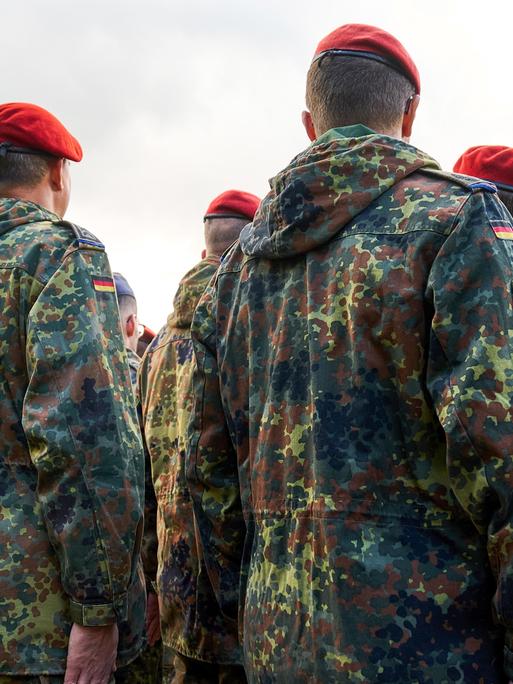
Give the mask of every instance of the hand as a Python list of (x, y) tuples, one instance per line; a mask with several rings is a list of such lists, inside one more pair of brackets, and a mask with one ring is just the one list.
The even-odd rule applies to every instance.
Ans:
[(64, 684), (108, 684), (111, 674), (115, 669), (118, 640), (118, 629), (116, 624), (94, 627), (87, 627), (73, 624), (70, 634)]
[(152, 592), (149, 592), (147, 598), (146, 630), (149, 647), (153, 646), (161, 637), (159, 608), (157, 595)]

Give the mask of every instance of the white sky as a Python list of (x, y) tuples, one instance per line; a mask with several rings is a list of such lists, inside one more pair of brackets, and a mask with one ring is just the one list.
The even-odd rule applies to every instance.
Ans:
[(411, 53), (421, 73), (422, 97), (412, 142), (433, 156), (448, 169), (468, 146), (479, 144), (513, 145), (513, 94), (512, 79), (513, 5), (507, 0), (429, 0), (189, 0), (16, 0), (2, 0), (2, 101), (36, 102), (58, 116), (80, 141), (85, 151), (83, 163), (73, 166), (73, 194), (67, 218), (92, 231), (106, 243), (112, 269), (122, 271), (138, 296), (140, 320), (156, 330), (165, 322), (180, 277), (198, 260), (203, 247), (202, 216), (211, 199), (227, 188), (239, 188), (263, 196), (267, 191), (267, 181), (308, 143), (301, 124), (306, 72), (318, 40), (338, 26), (348, 22), (371, 23), (394, 33)]

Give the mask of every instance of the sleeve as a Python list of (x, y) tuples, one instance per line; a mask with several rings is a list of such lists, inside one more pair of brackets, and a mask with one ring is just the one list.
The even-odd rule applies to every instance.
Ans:
[(493, 607), (497, 620), (505, 630), (505, 668), (509, 677), (513, 679), (513, 662), (511, 650), (513, 637), (513, 306), (512, 292), (513, 260), (513, 227), (511, 217), (493, 195), (478, 193), (467, 200), (453, 230), (434, 261), (429, 278), (427, 295), (432, 304), (431, 336), (427, 361), (427, 385), (446, 436), (448, 472), (453, 492), (479, 533), (486, 537), (490, 565), (496, 578), (496, 590), (493, 600)]
[(224, 413), (219, 381), (219, 372), (216, 356), (215, 281), (207, 288), (196, 309), (191, 329), (195, 358), (193, 362), (192, 381), (193, 405), (189, 425), (186, 461), (187, 479), (192, 498), (206, 565), (220, 608), (227, 618), (237, 621), (241, 561), (246, 530), (241, 503), (236, 452), (231, 440)]
[(49, 536), (60, 562), (62, 586), (69, 597), (71, 618), (76, 623), (91, 626), (127, 619), (127, 588), (135, 575), (142, 534), (143, 478), (143, 453), (116, 301), (108, 259), (102, 250), (71, 249), (41, 292), (29, 314), (27, 326), (26, 360), (29, 378), (22, 419), (32, 461), (38, 473), (38, 494)]

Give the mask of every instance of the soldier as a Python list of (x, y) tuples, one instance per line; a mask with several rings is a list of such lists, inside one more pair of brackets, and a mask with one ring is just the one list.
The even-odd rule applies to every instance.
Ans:
[(345, 25), (320, 42), (308, 72), (304, 124), (312, 143), (276, 176), (253, 221), (230, 250), (196, 309), (192, 330), (196, 365), (187, 472), (208, 570), (223, 612), (235, 620), (240, 609), (247, 680), (268, 683), (389, 682), (497, 684), (513, 674), (513, 560), (513, 301), (513, 243), (502, 236), (513, 226), (492, 185), (441, 172), (435, 160), (408, 143), (421, 89), (417, 69), (402, 44), (387, 32), (364, 25)]
[[(113, 277), (120, 314), (121, 330), (127, 355), (133, 391), (136, 393), (137, 375), (141, 360), (137, 352), (140, 330), (143, 326), (138, 323), (138, 309), (135, 294), (127, 280), (122, 274), (114, 272)], [(149, 642), (135, 660), (128, 665), (117, 670), (115, 674), (116, 684), (156, 684), (161, 681), (161, 672), (162, 650), (160, 640), (149, 637)], [(146, 581), (147, 599), (147, 615), (158, 610), (157, 598), (150, 581)], [(145, 489), (152, 488), (150, 463), (145, 460)], [(146, 520), (145, 521), (145, 533), (143, 537), (142, 547), (143, 555), (145, 547), (149, 544)], [(153, 508), (145, 511), (147, 519), (153, 517)], [(150, 528), (149, 535), (153, 534)]]
[(143, 452), (121, 333), (113, 280), (103, 244), (89, 232), (63, 220), (70, 194), (70, 161), (81, 161), (81, 146), (52, 114), (32, 104), (11, 103), (0, 106), (0, 289), (1, 333), (0, 362), (2, 451), (0, 465), (0, 682), (106, 684), (115, 666), (132, 660), (141, 648), (144, 620), (144, 587), (136, 571), (142, 530)]
[(183, 683), (223, 682), (234, 684), (245, 681), (236, 629), (219, 611), (202, 559), (198, 554), (198, 544), (192, 506), (185, 480), (184, 465), (186, 430), (191, 401), (189, 393), (192, 346), (189, 329), (196, 303), (219, 265), (220, 255), (237, 239), (242, 227), (252, 220), (260, 199), (246, 192), (230, 190), (213, 199), (204, 217), (206, 253), (203, 259), (183, 277), (174, 299), (174, 311), (149, 347), (143, 360), (139, 378), (145, 440), (151, 455), (153, 483), (158, 503), (158, 589), (164, 650), (164, 682)]
[(512, 215), (513, 213), (513, 148), (502, 146), (476, 146), (468, 149), (457, 161), (454, 166), (454, 171), (461, 174), (483, 178), (497, 186), (498, 196)]
[(114, 272), (113, 277), (119, 309), (121, 324), (121, 329), (128, 360), (132, 385), (135, 391), (137, 379), (137, 374), (140, 363), (140, 358), (137, 351), (139, 336), (139, 327), (137, 311), (137, 301), (133, 290), (126, 279), (122, 274)]

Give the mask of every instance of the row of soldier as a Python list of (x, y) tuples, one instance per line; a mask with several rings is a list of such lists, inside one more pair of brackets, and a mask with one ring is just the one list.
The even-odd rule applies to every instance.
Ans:
[(398, 39), (375, 27), (351, 23), (337, 29), (320, 41), (308, 73), (303, 124), (312, 143), (272, 180), (269, 194), (262, 201), (247, 192), (227, 190), (213, 200), (204, 215), (205, 255), (181, 280), (170, 317), (140, 359), (136, 354), (139, 332), (135, 295), (123, 275), (111, 273), (104, 246), (93, 234), (63, 219), (70, 198), (69, 162), (81, 160), (81, 146), (54, 116), (33, 104), (0, 105), (0, 206), (1, 426), (4, 444), (0, 464), (0, 684), (106, 684), (110, 682), (328, 683), (333, 682), (497, 683), (513, 679), (513, 237), (513, 150), (505, 147), (471, 147), (448, 173), (409, 142), (420, 95), (420, 77), (413, 61)]

